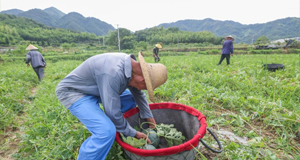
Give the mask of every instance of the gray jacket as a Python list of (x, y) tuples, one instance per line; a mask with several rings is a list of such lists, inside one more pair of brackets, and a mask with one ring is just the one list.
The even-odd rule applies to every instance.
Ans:
[(41, 53), (35, 50), (32, 50), (28, 52), (26, 56), (27, 57), (26, 62), (26, 64), (29, 64), (30, 61), (32, 67), (34, 68), (38, 67), (42, 67), (46, 66), (46, 63), (44, 58)]
[(104, 53), (106, 54), (101, 54), (91, 57), (85, 61), (70, 73), (60, 82), (56, 88), (56, 94), (59, 101), (67, 108), (68, 108), (74, 103), (81, 98), (86, 95), (93, 95), (99, 97), (103, 105), (106, 114), (112, 121), (115, 124), (117, 131), (122, 133), (126, 136), (130, 136), (134, 137), (136, 134), (136, 130), (132, 128), (122, 115), (121, 110), (121, 103), (120, 96), (127, 87), (130, 91), (139, 108), (140, 112), (140, 116), (142, 119), (151, 118), (153, 117), (152, 113), (150, 110), (145, 93), (132, 87), (128, 86), (130, 80), (132, 75), (132, 69), (131, 60), (130, 56), (124, 53)]

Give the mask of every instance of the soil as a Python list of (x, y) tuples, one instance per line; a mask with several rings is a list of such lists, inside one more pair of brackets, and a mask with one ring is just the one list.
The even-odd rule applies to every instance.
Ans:
[(18, 146), (19, 142), (21, 141), (20, 136), (20, 135), (24, 133), (18, 129), (20, 128), (17, 128), (15, 129), (7, 127), (5, 130), (6, 130), (6, 134), (0, 136), (0, 142), (2, 145), (0, 152), (0, 159), (3, 160), (13, 160), (15, 159), (11, 156), (16, 153), (17, 153), (19, 149)]
[[(202, 147), (198, 150), (200, 151), (202, 155), (206, 157), (206, 159), (211, 160), (215, 158), (216, 156), (217, 158), (218, 153), (215, 153), (209, 150), (204, 147)], [(201, 159), (200, 155), (199, 158), (200, 159)]]
[[(15, 127), (9, 126), (4, 129), (4, 134), (0, 135), (0, 144), (2, 144), (0, 148), (0, 159), (3, 160), (14, 160), (13, 155), (17, 153), (19, 150), (19, 146), (18, 146), (21, 140), (21, 135), (25, 133), (19, 129), (21, 128), (17, 127)], [(14, 123), (17, 124), (19, 125), (17, 126), (23, 126), (21, 125), (25, 122), (21, 118), (26, 116), (24, 112), (23, 114), (18, 115)], [(37, 90), (37, 88), (35, 87), (31, 89), (31, 96), (34, 96)]]

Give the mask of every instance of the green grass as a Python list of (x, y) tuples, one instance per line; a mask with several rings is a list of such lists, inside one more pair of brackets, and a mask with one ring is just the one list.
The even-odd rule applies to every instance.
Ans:
[(32, 68), (27, 68), (25, 62), (24, 64), (14, 63), (5, 63), (0, 65), (0, 109), (0, 133), (5, 132), (6, 126), (15, 127), (19, 126), (14, 121), (14, 119), (17, 115), (22, 113), (24, 108), (24, 104), (28, 103), (29, 100), (28, 97), (31, 94), (29, 89), (38, 83), (38, 79), (32, 79), (32, 76), (36, 76), (31, 72)]
[[(245, 145), (219, 137), (224, 149), (221, 154), (213, 154), (206, 158), (227, 159), (279, 159), (300, 158), (299, 142), (296, 137), (296, 132), (300, 126), (300, 112), (299, 108), (300, 96), (300, 58), (299, 54), (236, 55), (231, 58), (231, 65), (227, 66), (225, 59), (222, 65), (216, 66), (221, 55), (200, 55), (196, 53), (184, 56), (161, 56), (161, 62), (167, 66), (168, 72), (168, 79), (166, 83), (154, 91), (158, 102), (173, 102), (187, 105), (196, 108), (206, 116), (208, 125), (216, 131), (220, 129), (231, 131), (241, 137), (245, 136), (250, 140), (248, 145)], [(1, 117), (1, 134), (7, 134), (6, 127), (13, 126), (21, 128), (23, 133), (21, 136), (22, 140), (19, 145), (19, 152), (13, 156), (17, 159), (73, 159), (77, 156), (80, 145), (90, 134), (82, 124), (66, 109), (57, 101), (55, 94), (55, 88), (59, 81), (80, 64), (83, 60), (60, 60), (58, 56), (56, 61), (47, 63), (44, 82), (39, 83), (35, 74), (31, 68), (27, 69), (25, 63), (7, 62), (0, 64)], [(280, 63), (285, 65), (285, 70), (280, 70), (276, 72), (270, 72), (263, 69), (262, 65), (269, 63)], [(106, 159), (122, 159), (122, 149), (115, 143)], [(15, 124), (13, 117), (22, 117), (24, 121), (22, 127)], [(216, 142), (208, 135), (203, 138), (211, 147)], [(28, 99), (31, 90), (35, 85), (37, 89), (34, 99)], [(145, 61), (153, 63), (153, 57), (145, 57)], [(198, 159), (205, 154), (199, 154)], [(20, 113), (17, 108), (22, 108)]]

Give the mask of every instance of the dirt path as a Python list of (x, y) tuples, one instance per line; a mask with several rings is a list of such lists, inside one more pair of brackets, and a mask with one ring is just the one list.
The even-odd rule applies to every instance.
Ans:
[[(19, 129), (21, 128), (18, 127), (16, 128), (9, 126), (5, 129), (5, 130), (3, 135), (0, 135), (0, 145), (1, 143), (0, 152), (0, 159), (3, 160), (14, 160), (13, 155), (19, 151), (19, 147), (18, 144), (20, 143), (21, 139), (21, 135), (25, 133)], [(19, 124), (19, 126), (22, 126), (24, 122), (23, 118), (27, 116), (25, 115), (27, 114), (23, 113), (22, 114), (17, 116), (14, 123)], [(31, 89), (31, 96), (34, 96), (37, 90), (37, 88), (35, 87)], [(30, 103), (30, 101), (27, 101), (27, 103)]]
[[(13, 129), (15, 128), (6, 127), (6, 134), (0, 136), (1, 141), (2, 145), (0, 152), (0, 159), (3, 160), (13, 160), (15, 159), (11, 156), (14, 154), (18, 152), (18, 149), (19, 151), (18, 145), (21, 140), (20, 136), (24, 133), (18, 129), (20, 128)], [(18, 121), (17, 123), (21, 122), (18, 120), (17, 120)]]

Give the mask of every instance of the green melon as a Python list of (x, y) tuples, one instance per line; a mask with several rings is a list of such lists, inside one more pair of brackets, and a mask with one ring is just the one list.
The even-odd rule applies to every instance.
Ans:
[(141, 148), (144, 149), (151, 150), (155, 150), (156, 149), (153, 145), (149, 144), (145, 145)]
[(148, 135), (149, 140), (150, 138), (151, 143), (154, 147), (158, 147), (159, 143), (159, 137), (156, 132), (155, 130), (148, 128), (142, 131), (142, 132), (146, 134), (147, 135)]

